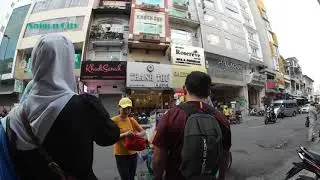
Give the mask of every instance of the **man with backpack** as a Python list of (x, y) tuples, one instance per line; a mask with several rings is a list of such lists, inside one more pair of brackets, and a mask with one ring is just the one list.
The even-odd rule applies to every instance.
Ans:
[(184, 91), (186, 98), (186, 103), (182, 104), (171, 109), (163, 116), (155, 132), (154, 138), (152, 142), (154, 146), (153, 163), (153, 171), (155, 180), (162, 180), (165, 173), (165, 180), (185, 180), (189, 179), (210, 180), (214, 179), (219, 170), (219, 179), (226, 180), (226, 173), (228, 165), (228, 158), (231, 145), (231, 138), (230, 125), (223, 115), (205, 102), (210, 93), (211, 79), (206, 73), (195, 71), (188, 75), (185, 82)]

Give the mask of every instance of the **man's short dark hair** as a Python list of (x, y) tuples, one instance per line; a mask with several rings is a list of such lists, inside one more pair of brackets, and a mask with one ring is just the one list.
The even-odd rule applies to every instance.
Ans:
[(206, 98), (210, 95), (211, 79), (209, 75), (203, 72), (197, 71), (193, 71), (186, 77), (185, 86), (189, 93), (200, 98)]

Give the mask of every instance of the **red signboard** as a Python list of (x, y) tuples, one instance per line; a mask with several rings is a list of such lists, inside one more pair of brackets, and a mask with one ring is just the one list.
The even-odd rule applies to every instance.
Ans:
[(81, 67), (81, 80), (125, 80), (126, 78), (126, 62), (118, 61), (83, 61)]
[(275, 89), (275, 81), (273, 80), (267, 80), (266, 84), (266, 88), (269, 89)]

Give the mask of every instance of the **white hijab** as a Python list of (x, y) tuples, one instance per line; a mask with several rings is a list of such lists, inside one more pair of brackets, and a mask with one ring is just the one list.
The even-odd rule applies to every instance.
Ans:
[(9, 112), (10, 126), (17, 135), (17, 148), (20, 150), (30, 150), (36, 148), (36, 147), (29, 136), (25, 131), (25, 129), (21, 120), (23, 112), (27, 113), (27, 118), (36, 136), (40, 139), (41, 143), (43, 142), (54, 122), (64, 107), (76, 93), (76, 82), (73, 74), (74, 60), (74, 47), (71, 41), (60, 35), (51, 35), (42, 36), (32, 52), (32, 61), (33, 86), (27, 99), (23, 104)]

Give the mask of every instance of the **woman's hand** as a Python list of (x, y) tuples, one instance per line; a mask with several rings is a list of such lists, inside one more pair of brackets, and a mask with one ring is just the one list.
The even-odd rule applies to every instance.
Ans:
[(134, 135), (133, 134), (133, 133), (130, 129), (129, 131), (125, 132), (121, 134), (120, 133), (120, 138), (122, 138), (130, 136)]

